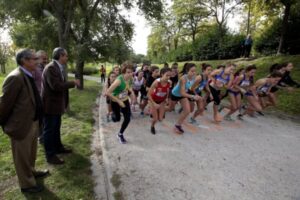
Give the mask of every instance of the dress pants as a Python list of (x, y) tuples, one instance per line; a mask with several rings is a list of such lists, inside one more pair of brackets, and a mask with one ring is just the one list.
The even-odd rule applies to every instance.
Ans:
[(47, 160), (48, 159), (56, 154), (63, 146), (61, 140), (61, 135), (60, 131), (61, 125), (61, 115), (50, 115), (46, 114), (44, 117), (44, 123), (43, 132), (44, 144), (46, 156)]
[(36, 181), (33, 173), (35, 172), (35, 163), (37, 152), (37, 143), (39, 132), (39, 124), (38, 120), (34, 122), (33, 122), (28, 134), (27, 135), (23, 140), (17, 140), (11, 139), (11, 142), (13, 158), (17, 176), (18, 178), (19, 184), (21, 188), (27, 188), (31, 187), (36, 186)]

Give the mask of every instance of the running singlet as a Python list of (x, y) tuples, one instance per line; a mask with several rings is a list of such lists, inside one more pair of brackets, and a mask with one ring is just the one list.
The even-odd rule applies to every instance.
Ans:
[(157, 103), (161, 103), (162, 102), (166, 99), (171, 85), (169, 81), (164, 87), (161, 83), (160, 77), (158, 80), (157, 78), (158, 82), (157, 87), (155, 88), (153, 93), (151, 95), (152, 99)]
[[(216, 75), (215, 76), (215, 85), (218, 87), (222, 87), (228, 83), (230, 79), (230, 75), (226, 75), (228, 76), (224, 79), (222, 76), (224, 73), (224, 69), (220, 74)], [(223, 85), (220, 85), (221, 84)]]
[(201, 74), (202, 79), (200, 83), (199, 82), (199, 86), (195, 89), (195, 91), (197, 94), (201, 92), (207, 84), (208, 83), (208, 79), (204, 80), (204, 76)]
[(267, 93), (269, 89), (272, 85), (272, 84), (265, 83), (264, 85), (258, 88), (257, 89), (257, 93)]
[(134, 77), (133, 85), (132, 86), (133, 90), (139, 91), (144, 83), (144, 78), (142, 78), (139, 82), (138, 77)]
[[(177, 97), (182, 97), (182, 95), (180, 93), (180, 80), (179, 80), (175, 87), (172, 90), (172, 95), (176, 96)], [(186, 80), (185, 89), (186, 93), (189, 89), (194, 84), (195, 80), (194, 76), (192, 80), (188, 80), (187, 75), (184, 75)]]
[(128, 93), (127, 88), (126, 90), (127, 85), (125, 81), (123, 76), (121, 75), (120, 75), (116, 78), (121, 82), (119, 86), (115, 88), (116, 89), (112, 92), (113, 96), (119, 97), (118, 98), (122, 101), (126, 101), (128, 98)]
[(251, 82), (250, 80), (251, 78), (248, 80), (246, 80), (246, 76), (244, 73), (244, 76), (240, 83), (239, 82), (239, 86), (243, 87), (247, 87), (250, 86)]

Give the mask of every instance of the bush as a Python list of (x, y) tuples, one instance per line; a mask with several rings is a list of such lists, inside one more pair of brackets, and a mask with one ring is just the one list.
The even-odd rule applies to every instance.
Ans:
[(229, 33), (226, 29), (222, 33), (224, 34), (222, 42), (221, 40), (221, 45), (219, 45), (220, 39), (219, 33), (217, 27), (211, 27), (208, 31), (202, 34), (198, 37), (193, 45), (191, 42), (180, 46), (175, 50), (170, 51), (166, 56), (167, 61), (175, 61), (179, 62), (182, 61), (199, 60), (222, 59), (230, 59), (240, 57), (242, 49), (241, 48), (241, 44), (245, 37), (242, 35)]
[[(99, 72), (99, 70), (95, 67), (84, 67), (83, 74), (83, 75), (87, 75), (98, 74)], [(75, 73), (74, 74), (76, 73), (76, 69), (74, 68), (72, 68), (70, 69), (71, 73)]]

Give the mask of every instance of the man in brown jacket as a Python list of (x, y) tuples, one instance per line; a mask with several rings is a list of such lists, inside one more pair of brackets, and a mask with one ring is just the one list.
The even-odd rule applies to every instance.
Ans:
[(33, 79), (32, 74), (37, 64), (37, 58), (34, 53), (34, 52), (28, 49), (24, 49), (17, 53), (16, 58), (18, 68), (12, 71), (6, 78), (3, 84), (2, 94), (0, 97), (0, 123), (5, 133), (10, 137), (11, 141), (13, 158), (16, 171), (21, 189), (22, 192), (36, 193), (42, 191), (43, 187), (36, 184), (35, 178), (44, 176), (48, 174), (48, 171), (34, 171), (37, 149), (37, 140), (39, 132), (39, 128), (42, 118), (42, 109), (41, 100)]
[(51, 164), (62, 164), (65, 162), (57, 156), (57, 154), (64, 153), (70, 153), (73, 151), (64, 147), (61, 141), (61, 136), (60, 132), (61, 124), (61, 116), (65, 111), (68, 105), (68, 89), (79, 85), (79, 80), (71, 81), (67, 81), (66, 78), (65, 66), (68, 60), (68, 55), (66, 50), (60, 47), (53, 49), (53, 61), (48, 64), (45, 68), (43, 72), (42, 79), (42, 97), (44, 112), (44, 126), (43, 130), (44, 144), (46, 155), (47, 162)]

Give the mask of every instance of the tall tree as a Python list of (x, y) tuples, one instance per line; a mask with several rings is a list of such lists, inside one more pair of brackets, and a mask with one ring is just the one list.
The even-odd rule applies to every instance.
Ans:
[[(18, 1), (2, 0), (0, 4), (4, 6), (0, 9), (6, 11), (1, 13), (8, 13), (9, 17), (14, 23), (19, 22), (26, 22), (32, 20), (40, 22), (46, 15), (54, 19), (56, 23), (59, 45), (67, 49), (75, 51), (76, 59), (76, 67), (83, 86), (83, 75), (84, 61), (90, 59), (108, 59), (112, 56), (108, 52), (115, 52), (115, 55), (130, 55), (120, 53), (120, 49), (128, 51), (128, 42), (132, 37), (132, 26), (121, 14), (121, 7), (127, 9), (131, 8), (135, 5), (144, 13), (147, 18), (159, 18), (162, 10), (162, 4), (161, 0), (137, 0), (133, 1), (123, 0), (111, 0), (107, 1), (95, 0), (36, 0)], [(121, 48), (117, 49), (118, 44)], [(112, 50), (113, 45), (116, 49)]]
[(296, 3), (296, 0), (280, 0), (280, 1), (284, 6), (284, 12), (282, 24), (281, 29), (281, 35), (279, 44), (277, 52), (277, 54), (282, 54), (283, 52), (283, 48), (285, 43), (287, 31), (288, 29), (288, 21), (290, 14), (291, 6)]
[(196, 38), (196, 34), (199, 32), (199, 28), (200, 22), (207, 18), (210, 14), (210, 12), (202, 5), (204, 4), (199, 4), (199, 0), (174, 0), (174, 5), (173, 3), (172, 10), (173, 10), (178, 22), (182, 25), (182, 26), (191, 36), (193, 42), (194, 42)]
[(227, 20), (229, 16), (229, 15), (233, 14), (235, 10), (239, 8), (242, 4), (242, 0), (198, 0), (198, 3), (203, 6), (207, 8), (211, 14), (211, 15), (215, 20), (215, 21), (218, 25), (220, 37), (220, 46), (222, 41), (223, 35), (224, 37), (223, 31), (226, 25)]

